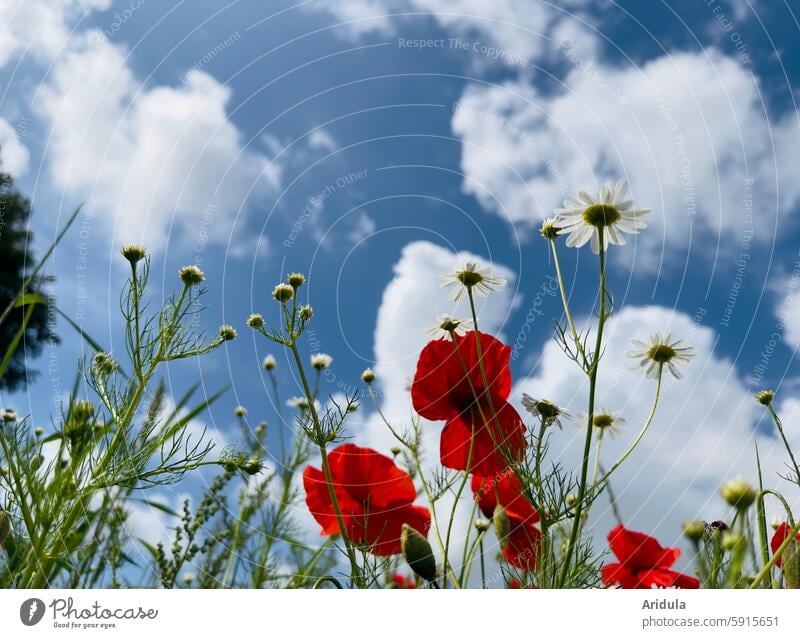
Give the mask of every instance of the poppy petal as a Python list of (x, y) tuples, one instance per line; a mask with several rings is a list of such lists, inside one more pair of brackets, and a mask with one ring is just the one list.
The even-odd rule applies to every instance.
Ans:
[(385, 556), (398, 554), (402, 552), (400, 541), (403, 524), (408, 524), (426, 537), (430, 528), (431, 520), (430, 514), (427, 508), (414, 505), (408, 505), (386, 510), (366, 513), (364, 516), (352, 519), (347, 529), (352, 532), (351, 536), (368, 546), (368, 551), (374, 555)]
[(434, 421), (448, 419), (462, 408), (463, 399), (453, 395), (453, 389), (463, 382), (464, 372), (451, 342), (441, 339), (429, 342), (423, 349), (419, 357), (411, 391), (414, 410), (423, 417)]
[(608, 539), (609, 545), (617, 558), (632, 570), (642, 570), (656, 568), (670, 568), (680, 556), (680, 550), (676, 548), (663, 548), (655, 538), (639, 532), (628, 530), (620, 524), (609, 532)]
[[(330, 496), (329, 488), (322, 470), (309, 466), (303, 471), (303, 483), (306, 494), (306, 503), (310, 513), (321, 527), (321, 535), (336, 535), (340, 533), (340, 529)], [(348, 497), (346, 493), (341, 493), (337, 489), (337, 499), (346, 525), (350, 516), (359, 514), (364, 510), (360, 505)]]
[(374, 509), (384, 509), (412, 503), (416, 497), (416, 489), (409, 474), (397, 466), (392, 459), (372, 449), (351, 444), (343, 444), (331, 451), (329, 457), (331, 470), (337, 489), (341, 488), (355, 501), (367, 504)]

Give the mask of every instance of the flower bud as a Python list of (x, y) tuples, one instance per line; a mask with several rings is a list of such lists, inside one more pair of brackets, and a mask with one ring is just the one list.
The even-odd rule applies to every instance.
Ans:
[(431, 581), (436, 578), (436, 564), (430, 544), (422, 534), (412, 527), (407, 524), (403, 524), (401, 535), (401, 547), (404, 557), (411, 568), (417, 575), (426, 580)]
[(723, 485), (720, 492), (722, 496), (727, 502), (730, 505), (741, 511), (748, 509), (756, 499), (757, 495), (754, 489), (749, 483), (742, 479), (735, 479)]
[(682, 527), (684, 536), (692, 542), (698, 542), (703, 538), (705, 530), (705, 526), (703, 522), (698, 520), (692, 520), (684, 523)]
[(494, 510), (492, 519), (496, 536), (502, 550), (506, 549), (511, 529), (510, 521), (506, 511), (499, 502)]
[(390, 449), (391, 454), (395, 457), (399, 456), (400, 455), (402, 451), (400, 447), (398, 446), (392, 446)]
[(129, 244), (122, 247), (121, 252), (124, 258), (134, 265), (139, 261), (145, 258), (147, 254), (147, 252), (144, 246), (136, 244)]
[(375, 379), (375, 374), (371, 368), (366, 368), (362, 373), (361, 378), (364, 382), (368, 384), (372, 383)]
[(231, 326), (226, 324), (219, 327), (219, 337), (224, 341), (231, 341), (237, 337), (237, 331)]
[(566, 505), (570, 508), (574, 507), (577, 503), (578, 502), (578, 498), (577, 494), (571, 493), (566, 496), (565, 502), (566, 500)]
[(290, 286), (295, 290), (301, 286), (305, 281), (305, 277), (303, 274), (295, 272), (288, 275), (287, 280)]
[(774, 391), (770, 390), (763, 390), (758, 392), (755, 396), (756, 400), (761, 404), (765, 406), (771, 405), (775, 395)]
[(182, 282), (187, 286), (193, 286), (202, 283), (205, 279), (204, 274), (200, 268), (194, 265), (183, 266), (179, 271), (179, 276)]
[(93, 368), (96, 375), (100, 377), (107, 377), (114, 373), (119, 368), (117, 363), (107, 352), (97, 352), (93, 359)]
[(728, 530), (728, 531), (723, 532), (721, 540), (721, 547), (727, 551), (732, 551), (746, 541), (741, 534), (734, 532)]
[(290, 285), (281, 283), (275, 286), (272, 294), (275, 299), (280, 302), (284, 303), (292, 299), (294, 295), (294, 288)]
[(320, 371), (329, 368), (332, 362), (332, 357), (326, 354), (322, 353), (316, 353), (311, 356), (311, 364), (314, 369)]
[(482, 533), (488, 531), (490, 524), (488, 520), (482, 519), (477, 519), (475, 522), (475, 527), (477, 531)]
[(276, 358), (272, 355), (267, 355), (264, 359), (262, 364), (264, 369), (268, 371), (272, 371), (272, 370), (276, 369), (277, 365)]
[(262, 437), (265, 435), (267, 428), (267, 424), (264, 420), (257, 425), (255, 429), (255, 433), (258, 437)]
[(6, 423), (14, 423), (17, 419), (17, 414), (15, 410), (11, 409), (4, 409), (0, 412), (2, 412), (2, 421)]
[(242, 406), (237, 406), (234, 410), (234, 412), (235, 416), (241, 418), (245, 416), (246, 416), (247, 412), (246, 408)]
[(250, 457), (243, 462), (240, 467), (247, 474), (251, 476), (260, 473), (263, 469), (264, 465), (262, 460), (256, 457)]
[(313, 308), (309, 305), (302, 305), (299, 310), (299, 316), (302, 321), (306, 322), (310, 321), (314, 313)]
[(246, 325), (251, 328), (256, 329), (262, 328), (264, 325), (264, 320), (262, 315), (257, 313), (253, 313), (248, 317), (246, 321)]
[(800, 589), (800, 543), (794, 538), (784, 550), (782, 554), (782, 568), (786, 583), (787, 589)]

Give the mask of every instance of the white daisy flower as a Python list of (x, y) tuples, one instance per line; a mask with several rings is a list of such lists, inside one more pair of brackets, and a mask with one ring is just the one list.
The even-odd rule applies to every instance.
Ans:
[[(620, 429), (627, 421), (616, 411), (611, 411), (604, 408), (600, 408), (594, 412), (592, 420), (593, 427), (598, 430), (598, 435), (602, 436), (607, 433), (613, 436), (619, 433)], [(581, 413), (578, 417), (576, 422), (582, 426), (587, 423), (588, 417), (588, 413)]]
[(426, 331), (435, 338), (449, 337), (451, 332), (461, 336), (471, 329), (472, 319), (460, 319), (445, 313), (438, 316), (437, 322)]
[(657, 333), (651, 336), (650, 345), (636, 339), (631, 342), (636, 349), (627, 353), (628, 357), (640, 359), (639, 368), (643, 370), (649, 378), (657, 378), (661, 366), (666, 366), (675, 378), (681, 378), (681, 374), (676, 365), (678, 363), (688, 363), (696, 354), (692, 347), (683, 345), (682, 339), (673, 341), (670, 333)]
[(565, 409), (560, 407), (548, 400), (544, 399), (536, 400), (526, 393), (523, 393), (521, 401), (523, 406), (528, 412), (534, 416), (549, 420), (551, 424), (556, 424), (560, 429), (562, 425), (561, 419), (572, 419), (571, 413)]
[(289, 398), (286, 402), (286, 405), (291, 408), (295, 408), (297, 409), (304, 410), (309, 408), (309, 402), (305, 396), (297, 396)]
[(506, 279), (491, 276), (491, 267), (482, 268), (474, 262), (467, 262), (462, 269), (455, 269), (454, 271), (443, 276), (442, 283), (443, 287), (455, 286), (456, 288), (452, 296), (453, 301), (458, 301), (465, 293), (468, 289), (474, 289), (475, 294), (479, 296), (485, 296), (491, 291), (499, 289), (506, 285)]
[(631, 199), (625, 199), (628, 189), (627, 180), (623, 178), (615, 183), (608, 182), (602, 186), (597, 197), (592, 197), (585, 191), (579, 191), (576, 199), (566, 199), (562, 207), (554, 212), (558, 218), (559, 234), (570, 234), (565, 244), (570, 247), (581, 247), (591, 240), (591, 246), (594, 253), (598, 255), (600, 248), (600, 234), (602, 230), (605, 248), (611, 244), (622, 245), (626, 243), (622, 233), (637, 234), (639, 230), (646, 227), (645, 219), (651, 214), (651, 209), (635, 209)]
[(322, 353), (315, 353), (317, 354), (312, 354), (310, 359), (312, 367), (317, 370), (324, 370), (330, 367), (332, 360), (332, 356)]

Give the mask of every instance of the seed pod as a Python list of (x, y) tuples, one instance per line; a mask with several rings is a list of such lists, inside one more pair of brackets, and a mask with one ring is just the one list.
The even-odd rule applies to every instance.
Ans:
[(436, 578), (436, 564), (430, 544), (422, 534), (407, 524), (403, 524), (401, 535), (401, 547), (404, 557), (411, 568), (417, 575), (426, 580), (431, 581)]
[(498, 503), (495, 508), (493, 514), (493, 522), (496, 536), (502, 550), (506, 548), (511, 527), (509, 519), (505, 509)]

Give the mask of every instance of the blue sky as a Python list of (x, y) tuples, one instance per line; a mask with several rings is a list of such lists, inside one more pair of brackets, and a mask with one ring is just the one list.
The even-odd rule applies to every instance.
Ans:
[[(352, 2), (154, 2), (150, 0), (0, 0), (0, 18), (14, 35), (0, 44), (0, 135), (5, 163), (33, 202), (36, 245), (41, 253), (72, 208), (84, 201), (86, 211), (50, 263), (58, 305), (101, 342), (121, 353), (118, 297), (124, 273), (119, 246), (141, 240), (153, 248), (153, 301), (174, 288), (178, 266), (198, 262), (209, 279), (205, 324), (211, 332), (223, 321), (238, 327), (241, 338), (211, 356), (171, 367), (167, 380), (177, 393), (201, 376), (208, 391), (230, 382), (233, 388), (203, 420), (233, 441), (232, 409), (245, 404), (253, 420), (275, 420), (259, 362), (267, 352), (278, 356), (283, 397), (297, 392), (284, 355), (247, 332), (243, 320), (253, 310), (278, 319), (270, 289), (288, 271), (308, 273), (307, 296), (317, 312), (307, 353), (320, 349), (335, 358), (327, 393), (356, 383), (363, 367), (376, 366), (395, 417), (409, 416), (402, 385), (425, 338), (421, 331), (447, 303), (435, 280), (466, 251), (506, 272), (514, 281), (486, 303), (486, 326), (516, 346), (515, 393), (548, 394), (580, 409), (579, 383), (552, 352), (552, 321), (562, 316), (559, 299), (546, 291), (553, 266), (536, 228), (566, 194), (626, 175), (637, 203), (655, 210), (652, 227), (611, 255), (610, 280), (620, 314), (614, 353), (634, 330), (667, 329), (702, 346), (683, 387), (676, 385), (643, 462), (622, 479), (653, 498), (627, 512), (633, 521), (677, 537), (675, 518), (706, 514), (719, 484), (729, 474), (753, 475), (750, 443), (761, 416), (748, 394), (762, 386), (779, 387), (783, 417), (799, 422), (800, 378), (794, 356), (800, 333), (791, 274), (799, 257), (796, 88), (800, 82), (800, 60), (791, 53), (800, 23), (789, 2), (617, 2), (574, 0), (553, 5), (532, 0), (359, 0)], [(83, 352), (67, 325), (59, 324), (63, 344), (31, 364), (41, 374), (28, 393), (2, 398), (41, 424), (54, 410), (53, 387), (68, 388)], [(588, 316), (596, 293), (596, 264), (590, 250), (560, 251), (576, 315)], [(647, 407), (647, 387), (612, 366), (607, 394), (634, 424)], [(386, 448), (367, 409), (353, 426), (352, 435)], [(676, 485), (651, 484), (635, 473), (648, 463), (676, 477)], [(570, 459), (571, 431), (558, 452)], [(774, 440), (767, 425), (761, 423), (766, 444)], [(778, 449), (771, 469), (781, 469)]]

